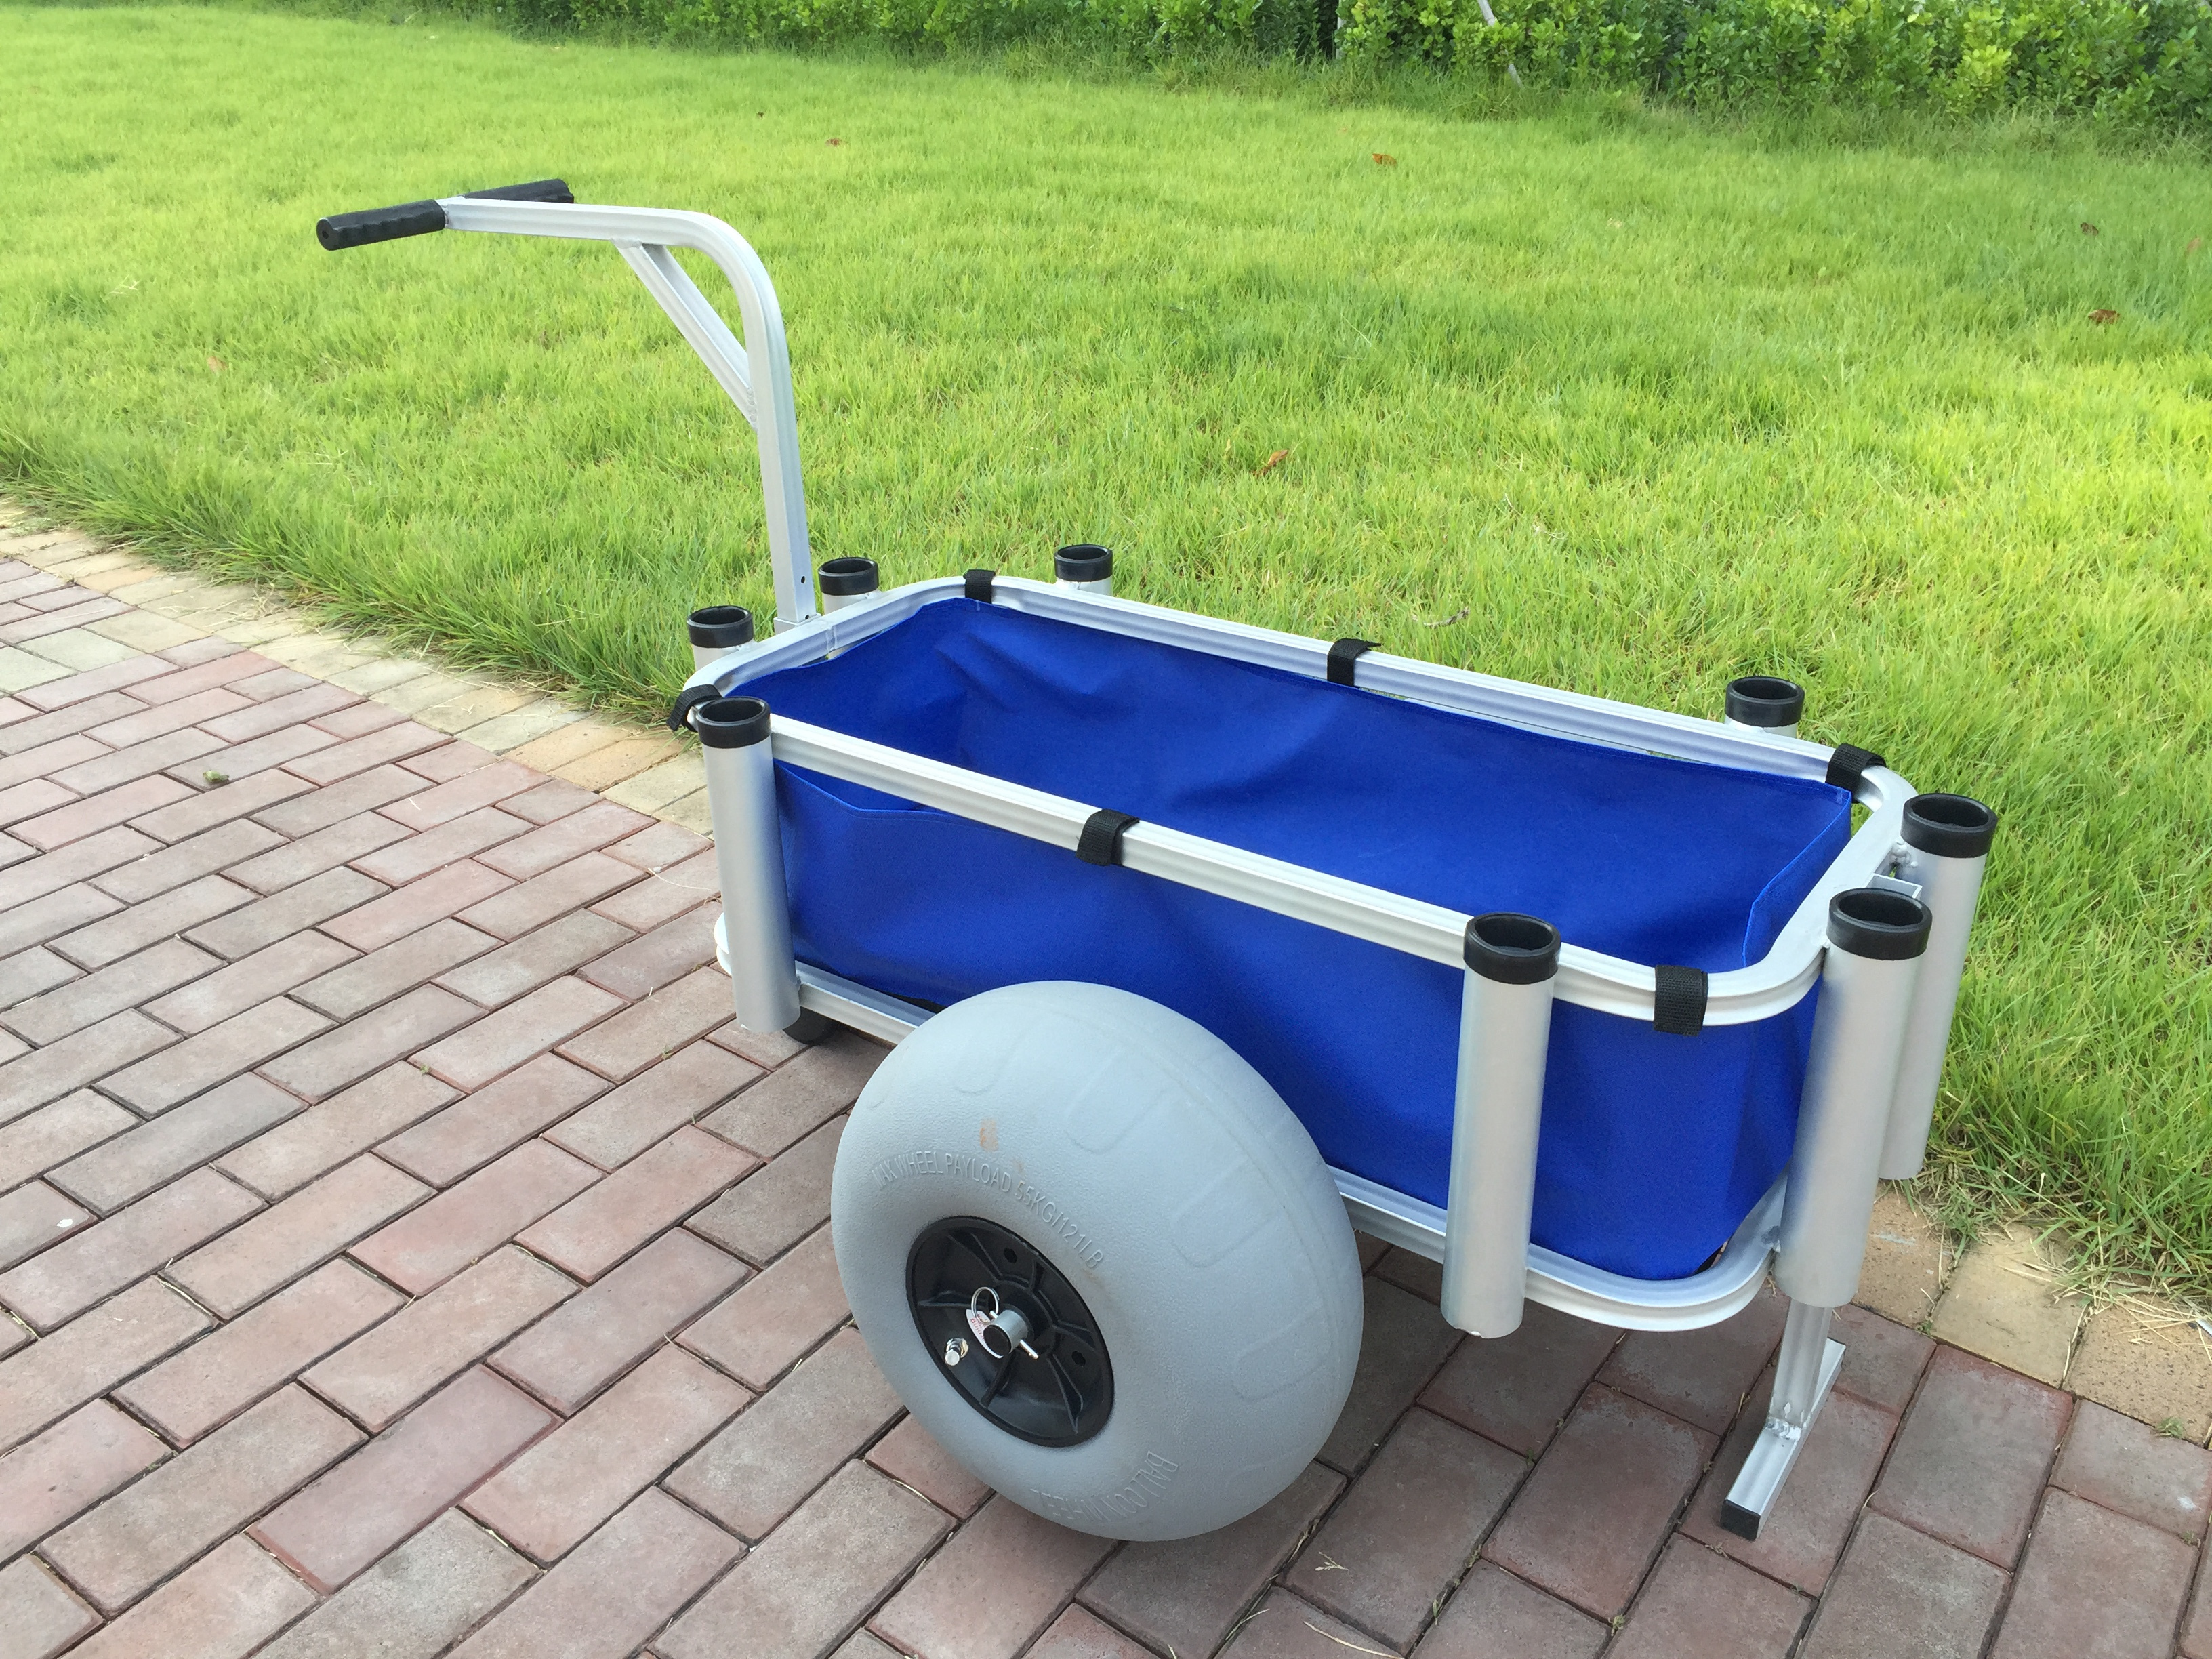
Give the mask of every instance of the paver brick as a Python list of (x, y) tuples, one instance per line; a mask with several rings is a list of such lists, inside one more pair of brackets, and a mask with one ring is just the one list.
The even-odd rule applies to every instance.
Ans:
[(11, 1267), (69, 1237), (70, 1231), (94, 1219), (92, 1212), (75, 1203), (44, 1182), (32, 1182), (0, 1198), (0, 1267)]
[(712, 842), (706, 836), (665, 822), (654, 823), (613, 847), (613, 854), (647, 872), (658, 872), (678, 866), (709, 850)]
[(1831, 1337), (1845, 1344), (1845, 1356), (1833, 1386), (1894, 1415), (1901, 1415), (1915, 1391), (1936, 1346), (1927, 1336), (1869, 1310), (1854, 1306), (1836, 1310)]
[(143, 1281), (0, 1363), (0, 1451), (12, 1447), (184, 1343), (213, 1322), (206, 1314), (163, 1284)]
[(846, 1320), (849, 1313), (832, 1252), (830, 1230), (824, 1226), (787, 1253), (757, 1277), (684, 1332), (681, 1341), (756, 1389), (763, 1389)]
[(216, 970), (178, 990), (143, 1004), (146, 1012), (189, 1034), (204, 1030), (243, 1011), (276, 997), (355, 957), (354, 951), (311, 929), (294, 934), (226, 966), (216, 961)]
[(749, 1392), (678, 1348), (663, 1346), (566, 1423), (479, 1486), (462, 1506), (514, 1546), (544, 1565), (562, 1556), (752, 1400)]
[[(293, 993), (296, 1000), (334, 1018), (347, 1019), (427, 981), (495, 946), (499, 941), (449, 918), (434, 923), (320, 976)], [(349, 959), (352, 951), (342, 946)]]
[(312, 786), (291, 775), (277, 770), (264, 770), (250, 776), (237, 777), (223, 786), (205, 788), (131, 820), (134, 828), (171, 844), (257, 812), (265, 807), (307, 791)]
[(508, 940), (515, 939), (565, 914), (590, 904), (640, 878), (637, 871), (599, 852), (586, 853), (542, 874), (538, 874), (462, 913), (471, 924)]
[(538, 774), (512, 763), (501, 762), (478, 766), (425, 787), (418, 779), (417, 789), (380, 809), (396, 821), (417, 832), (448, 824), (491, 806), (540, 782)]
[(758, 1170), (692, 1218), (688, 1224), (693, 1231), (757, 1265), (767, 1264), (828, 1218), (830, 1182), (844, 1118), (831, 1121)]
[(1310, 1464), (1280, 1493), (1249, 1516), (1215, 1532), (1178, 1542), (1129, 1544), (1104, 1565), (1079, 1595), (1085, 1606), (1155, 1647), (1191, 1653), (1211, 1653), (1280, 1566), (1311, 1525), (1343, 1490), (1343, 1478), (1323, 1465)]
[(1375, 1647), (1372, 1638), (1279, 1587), (1269, 1589), (1257, 1607), (1238, 1622), (1233, 1638), (1222, 1650), (1224, 1659), (1341, 1659), (1348, 1652), (1386, 1653), (1389, 1650)]
[(53, 1170), (48, 1178), (55, 1186), (104, 1215), (240, 1144), (301, 1109), (304, 1103), (256, 1077), (238, 1078)]
[[(50, 712), (18, 720), (0, 727), (0, 756), (23, 753), (144, 708), (135, 698), (118, 692), (109, 692)], [(96, 731), (89, 734), (111, 750), (129, 745), (106, 742)]]
[(373, 812), (364, 812), (301, 836), (289, 843), (233, 866), (229, 872), (234, 878), (265, 896), (349, 863), (409, 834), (404, 828)]
[(1460, 1334), (1444, 1323), (1435, 1306), (1398, 1287), (1370, 1277), (1363, 1281), (1364, 1319), (1360, 1356), (1351, 1393), (1337, 1423), (1318, 1455), (1322, 1462), (1347, 1473), (1355, 1472), (1372, 1453), (1393, 1425), (1424, 1389), (1460, 1340)]
[[(37, 776), (0, 790), (0, 826), (31, 818), (78, 799), (80, 793), (47, 777)], [(636, 872), (631, 870), (630, 878), (635, 878)]]
[(124, 823), (190, 795), (189, 788), (172, 779), (159, 775), (142, 778), (11, 824), (10, 832), (15, 838), (45, 852)]
[(817, 1659), (863, 1618), (868, 1609), (934, 1546), (951, 1524), (936, 1508), (860, 1464), (846, 1466), (775, 1533), (722, 1577), (654, 1645), (666, 1659), (715, 1659), (741, 1650), (750, 1659)]
[(95, 1401), (71, 1413), (0, 1462), (0, 1560), (17, 1554), (167, 1455), (161, 1438), (104, 1401)]
[(246, 906), (190, 932), (188, 939), (230, 959), (240, 959), (276, 941), (362, 904), (386, 891), (382, 885), (347, 869), (330, 871)]
[(125, 960), (114, 962), (70, 984), (15, 1006), (3, 1018), (9, 1029), (33, 1042), (47, 1043), (120, 1011), (139, 1005), (221, 964), (219, 959), (179, 939), (168, 939)]
[[(161, 844), (125, 825), (118, 825), (53, 851), (15, 864), (0, 873), (0, 913), (9, 912), (80, 882), (94, 880), (118, 866), (159, 850)], [(11, 949), (41, 940), (31, 939), (10, 944)]]
[(2087, 1317), (2065, 1380), (2069, 1392), (2142, 1421), (2179, 1426), (2183, 1436), (2200, 1443), (2212, 1431), (2212, 1335), (2193, 1322), (2175, 1322), (2168, 1307), (2125, 1297), (2094, 1310)]
[(583, 975), (593, 982), (632, 1000), (641, 998), (698, 969), (716, 962), (714, 928), (719, 912), (705, 907), (688, 911), (592, 963)]
[(1607, 1626), (1508, 1574), (1487, 1561), (1477, 1561), (1444, 1607), (1442, 1615), (1414, 1650), (1418, 1659), (1595, 1659), (1610, 1633)]
[[(281, 846), (280, 836), (248, 819), (216, 826), (94, 877), (94, 885), (134, 907), (189, 884), (198, 888), (216, 875)], [(240, 902), (251, 901), (254, 893), (246, 890)], [(192, 927), (192, 921), (180, 921), (179, 927)]]
[[(12, 957), (122, 908), (118, 902), (87, 884), (78, 884), (54, 891), (0, 913), (0, 951)], [(600, 923), (611, 929), (615, 924)]]
[(436, 1186), (446, 1186), (472, 1172), (570, 1113), (605, 1087), (600, 1079), (553, 1055), (541, 1055), (380, 1146), (379, 1154)]
[(8, 1643), (7, 1659), (51, 1659), (100, 1622), (99, 1618), (58, 1581), (34, 1559), (24, 1558), (0, 1570), (0, 1630)]
[(241, 1415), (46, 1541), (41, 1553), (98, 1607), (112, 1614), (313, 1476), (362, 1439), (359, 1431), (301, 1389), (289, 1387)]
[(373, 1157), (361, 1157), (343, 1164), (265, 1210), (244, 1225), (173, 1264), (167, 1275), (203, 1304), (228, 1319), (338, 1253), (356, 1239), (428, 1194), (428, 1188)]
[(280, 996), (173, 1044), (160, 1054), (108, 1078), (101, 1086), (143, 1115), (158, 1114), (331, 1028), (329, 1019)]
[(599, 1181), (597, 1184), (526, 1229), (518, 1241), (576, 1278), (593, 1280), (661, 1230), (673, 1225), (758, 1164), (754, 1156), (687, 1126)]
[(71, 1236), (0, 1278), (0, 1299), (39, 1331), (46, 1332), (263, 1206), (256, 1196), (212, 1171), (202, 1168)]
[[(626, 837), (652, 822), (643, 815), (556, 782), (539, 784), (526, 794), (501, 799), (501, 809), (540, 827), (484, 854), (484, 863), (524, 882)], [(629, 879), (636, 877), (635, 866), (629, 866)]]
[(373, 1655), (375, 1659), (431, 1659), (513, 1596), (533, 1577), (528, 1564), (461, 1516), (449, 1512), (433, 1522), (260, 1650), (257, 1659), (348, 1659)]
[[(595, 912), (639, 933), (647, 932), (697, 906), (720, 897), (719, 877), (711, 851), (668, 868), (651, 872), (652, 879), (635, 883), (592, 907)], [(624, 843), (618, 843), (609, 854), (618, 857)]]
[[(69, 787), (68, 775), (71, 769), (87, 763), (110, 760), (116, 753), (81, 733), (72, 733), (34, 749), (0, 757), (0, 788), (12, 787), (28, 780), (48, 779)], [(569, 786), (556, 785), (549, 787), (564, 788)]]
[(477, 1018), (477, 1007), (433, 986), (423, 986), (386, 1005), (347, 1021), (265, 1066), (264, 1073), (273, 1080), (310, 1101), (318, 1100), (356, 1082)]
[(1796, 1464), (1754, 1541), (1743, 1539), (1721, 1525), (1723, 1501), (1764, 1423), (1771, 1398), (1771, 1370), (1762, 1379), (1708, 1472), (1680, 1528), (1685, 1534), (1773, 1578), (1816, 1596), (1822, 1591), (1850, 1535), (1896, 1431), (1898, 1419), (1854, 1396), (1832, 1390), (1806, 1437)]
[(115, 1396), (180, 1446), (198, 1439), (401, 1305), (404, 1298), (349, 1263), (334, 1261), (295, 1283), (118, 1389)]
[(81, 736), (64, 742), (83, 744), (87, 751), (73, 762), (45, 769), (53, 781), (81, 793), (94, 793), (161, 770), (191, 786), (213, 762), (188, 768), (187, 763), (222, 746), (219, 741), (194, 728), (185, 728), (123, 750), (107, 750)]
[(312, 1108), (217, 1161), (216, 1168), (270, 1199), (281, 1197), (433, 1112), (455, 1097), (455, 1091), (413, 1066), (395, 1065)]
[(2062, 1381), (2081, 1324), (2084, 1304), (2063, 1293), (2053, 1275), (2058, 1253), (2026, 1228), (2013, 1224), (1983, 1235), (1960, 1257), (1935, 1310), (1929, 1328), (1939, 1340), (2055, 1386)]
[[(1029, 1659), (1155, 1659), (1152, 1653), (1098, 1620), (1079, 1604), (1067, 1607), (1030, 1651)], [(892, 1651), (867, 1636), (868, 1648), (840, 1650), (836, 1659), (880, 1659)]]
[(2051, 1477), (2051, 1484), (2081, 1498), (2197, 1543), (2205, 1536), (2208, 1507), (2212, 1507), (2212, 1453), (2191, 1442), (2166, 1435), (2093, 1402), (2081, 1400), (2075, 1406), (2066, 1442)]
[[(398, 887), (441, 870), (459, 860), (527, 831), (527, 823), (489, 807), (416, 834), (353, 861), (356, 868)], [(499, 878), (501, 888), (508, 884), (507, 878)], [(395, 809), (381, 809), (389, 815)]]
[(991, 1494), (991, 1489), (968, 1472), (911, 1415), (902, 1419), (869, 1449), (866, 1458), (872, 1465), (956, 1516), (963, 1519), (973, 1514)]
[(715, 1298), (748, 1277), (744, 1265), (685, 1231), (665, 1234), (497, 1352), (491, 1364), (566, 1415), (573, 1414), (610, 1381)]
[(120, 961), (155, 944), (200, 926), (252, 902), (254, 894), (219, 875), (205, 874), (143, 900), (133, 900), (128, 908), (54, 940), (51, 948), (88, 969), (95, 969)]
[(744, 1550), (742, 1543), (653, 1488), (648, 1488), (534, 1585), (454, 1650), (453, 1659), (624, 1659)]
[(5, 1122), (65, 1095), (176, 1040), (176, 1034), (132, 1011), (125, 1011), (42, 1048), (0, 1065), (0, 1122)]
[(543, 773), (550, 772), (592, 750), (620, 740), (635, 728), (586, 717), (519, 747), (508, 757)]
[(1043, 1629), (1113, 1547), (1113, 1540), (1071, 1531), (999, 1497), (990, 1503), (939, 1550), (872, 1620), (872, 1629), (906, 1651), (929, 1655), (932, 1659), (1014, 1659)]
[(88, 1090), (68, 1097), (0, 1128), (0, 1191), (11, 1188), (137, 1124), (137, 1117)]
[(73, 1659), (234, 1659), (247, 1653), (315, 1603), (315, 1596), (259, 1548), (244, 1538), (232, 1538), (73, 1650)]
[(343, 708), (357, 701), (354, 695), (333, 685), (314, 684), (234, 713), (199, 722), (205, 730), (229, 743), (241, 742)]
[(27, 1003), (79, 975), (78, 967), (44, 946), (35, 946), (0, 960), (0, 1003), (7, 1010), (0, 1018), (0, 1024), (15, 1024)]
[(582, 913), (566, 916), (441, 977), (437, 983), (486, 1007), (500, 1006), (568, 973), (631, 937), (628, 930), (599, 916)]
[(1874, 1509), (2005, 1568), (2016, 1561), (2051, 1458), (2067, 1423), (2071, 1401), (2056, 1390), (1948, 1346), (1939, 1348), (1904, 1423), (1885, 1472), (1869, 1500)]
[(2165, 1529), (2130, 1518), (2061, 1491), (2047, 1492), (1990, 1659), (2071, 1659), (2094, 1653), (2100, 1659), (2166, 1659), (2171, 1652), (2196, 1562), (2196, 1552)]
[(1532, 1303), (1527, 1304), (1521, 1328), (1504, 1338), (1461, 1343), (1419, 1398), (1420, 1406), (1532, 1458), (1542, 1450), (1620, 1339), (1616, 1330)]
[(1802, 1650), (1802, 1659), (1893, 1659), (1908, 1653), (1915, 1659), (1978, 1659), (2008, 1582), (2008, 1575), (1984, 1561), (1872, 1511), (1863, 1517), (1833, 1581), (1822, 1600)]
[(278, 833), (293, 837), (306, 836), (362, 814), (367, 814), (420, 787), (421, 779), (397, 766), (375, 767), (258, 813), (258, 820)]
[(249, 1534), (321, 1593), (333, 1592), (453, 1504), (554, 1425), (551, 1413), (481, 1367), (470, 1369), (388, 1430), (256, 1524)]
[(714, 1113), (701, 1126), (765, 1158), (775, 1157), (833, 1115), (848, 1109), (889, 1051), (854, 1034), (841, 1032), (799, 1054)]
[(1805, 1598), (1741, 1565), (1678, 1537), (1669, 1543), (1611, 1651), (1624, 1659), (1672, 1659), (1673, 1656), (1695, 1652), (1702, 1659), (1788, 1659), (1812, 1604)]
[(766, 1537), (811, 1492), (883, 1429), (901, 1410), (899, 1400), (875, 1367), (857, 1330), (848, 1330), (817, 1352), (808, 1363), (761, 1399), (684, 1462), (663, 1483), (674, 1493), (750, 1541)]
[(350, 1255), (387, 1279), (418, 1297), (441, 1283), (599, 1178), (598, 1171), (547, 1143), (532, 1139), (352, 1247)]
[(1607, 1386), (1717, 1435), (1725, 1431), (1778, 1344), (1787, 1310), (1786, 1299), (1769, 1283), (1747, 1307), (1719, 1324), (1686, 1332), (1632, 1332), (1615, 1351), (1599, 1376)]
[(136, 706), (135, 711), (88, 727), (91, 735), (114, 748), (125, 748), (184, 726), (202, 726), (252, 704), (224, 686), (200, 691), (158, 707)]
[(1669, 1528), (1674, 1516), (1716, 1446), (1711, 1436), (1600, 1384), (1594, 1384), (1534, 1470), (1484, 1548), (1485, 1555), (1547, 1590), (1607, 1619), (1624, 1612)]
[(385, 706), (371, 702), (360, 702), (316, 718), (313, 727), (341, 740), (359, 737), (400, 722), (405, 716)]
[(556, 981), (481, 1019), (459, 1035), (424, 1049), (416, 1058), (434, 1074), (465, 1090), (477, 1088), (623, 1006), (619, 999), (572, 977)]
[(446, 736), (412, 721), (401, 721), (288, 763), (288, 769), (319, 786), (334, 784), (374, 769), (399, 762), (447, 743)]
[(381, 1430), (409, 1407), (574, 1292), (573, 1282), (517, 1249), (502, 1249), (404, 1309), (307, 1371), (305, 1381), (373, 1429)]
[[(170, 767), (169, 775), (198, 789), (229, 787), (270, 771), (299, 757), (332, 744), (337, 739), (308, 726), (283, 729), (246, 742), (209, 749), (188, 763)], [(254, 810), (256, 820), (276, 830), (281, 827), (269, 821), (283, 814), (283, 808), (265, 807)], [(283, 797), (289, 805), (303, 806), (315, 797), (295, 792)], [(318, 824), (350, 815), (347, 811), (326, 810), (329, 816), (317, 818)], [(215, 785), (210, 774), (228, 779), (228, 786)], [(310, 787), (302, 781), (298, 781), (301, 792)]]
[(1528, 1471), (1522, 1457), (1418, 1408), (1407, 1413), (1300, 1558), (1285, 1582), (1304, 1598), (1405, 1650), (1417, 1638)]
[[(19, 693), (25, 702), (38, 709), (51, 710), (110, 691), (128, 690), (137, 696), (137, 685), (151, 669), (156, 671), (166, 666), (137, 653), (127, 652), (114, 659)], [(42, 651), (52, 646), (51, 641), (42, 643)]]
[(235, 651), (144, 680), (132, 688), (132, 695), (148, 704), (165, 704), (195, 693), (262, 674), (277, 665), (256, 652)]
[(612, 1170), (763, 1075), (758, 1068), (708, 1042), (693, 1042), (622, 1085), (548, 1132), (548, 1138), (601, 1167)]

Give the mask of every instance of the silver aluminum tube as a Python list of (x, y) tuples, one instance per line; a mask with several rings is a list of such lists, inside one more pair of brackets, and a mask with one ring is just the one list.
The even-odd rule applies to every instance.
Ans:
[(1850, 1303), (1857, 1287), (1901, 1053), (1929, 930), (1928, 909), (1916, 899), (1886, 889), (1862, 888), (1838, 894), (1831, 901), (1828, 940), (1784, 1206), (1776, 1283), (1792, 1299), (1830, 1308)]
[(687, 632), (696, 670), (752, 641), (755, 635), (750, 612), (740, 606), (716, 605), (696, 610), (687, 619)]
[(788, 906), (767, 706), (756, 698), (731, 698), (700, 704), (690, 714), (701, 738), (717, 862), (724, 903), (723, 937), (737, 1018), (745, 1029), (757, 1032), (782, 1031), (799, 1019), (802, 1007), (789, 930)]
[(1824, 1394), (1821, 1372), (1832, 1322), (1832, 1309), (1794, 1300), (1788, 1310), (1768, 1415), (1799, 1431), (1809, 1426)]
[(1465, 935), (1466, 962), (1453, 1134), (1450, 1150), (1441, 1310), (1448, 1323), (1480, 1336), (1502, 1338), (1522, 1322), (1540, 1114), (1559, 942), (1558, 930), (1534, 917), (1494, 912), (1469, 921)]
[(1082, 544), (1063, 546), (1054, 552), (1054, 588), (1060, 590), (1110, 597), (1113, 591), (1114, 556), (1111, 550), (1097, 544)]
[(1905, 1037), (1880, 1169), (1882, 1179), (1906, 1180), (1921, 1171), (1996, 815), (1984, 805), (1961, 795), (1917, 795), (1906, 803), (1901, 833), (1911, 853), (1909, 870), (1931, 915), (1930, 933)]

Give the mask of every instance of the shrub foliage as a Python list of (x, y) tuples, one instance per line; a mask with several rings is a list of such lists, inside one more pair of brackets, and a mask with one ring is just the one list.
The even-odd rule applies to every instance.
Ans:
[(1224, 52), (1413, 64), (1540, 88), (1635, 90), (1705, 106), (1824, 101), (1883, 107), (1935, 107), (1968, 116), (2014, 106), (2082, 114), (2126, 125), (2196, 124), (2212, 117), (2212, 0), (504, 0), (500, 9), (527, 27), (594, 29), (734, 45), (836, 46), (872, 40), (911, 49), (991, 47), (1051, 38), (1153, 59)]

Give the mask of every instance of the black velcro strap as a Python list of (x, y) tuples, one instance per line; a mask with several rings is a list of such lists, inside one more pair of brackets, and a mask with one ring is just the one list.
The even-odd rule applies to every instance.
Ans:
[(1121, 862), (1121, 837), (1127, 829), (1141, 821), (1134, 816), (1102, 808), (1091, 814), (1084, 824), (1076, 850), (1077, 856), (1087, 863), (1101, 866), (1118, 865)]
[(1686, 966), (1662, 964), (1656, 968), (1655, 1009), (1654, 1029), (1660, 1033), (1692, 1036), (1702, 1030), (1708, 1001), (1708, 975), (1705, 971)]
[(1327, 658), (1327, 679), (1333, 684), (1348, 685), (1354, 684), (1354, 664), (1359, 656), (1376, 647), (1377, 641), (1346, 637), (1335, 641), (1329, 647)]
[(986, 568), (970, 568), (964, 573), (964, 594), (967, 599), (984, 603), (993, 603), (994, 596), (994, 571)]
[(1884, 757), (1876, 752), (1846, 744), (1837, 745), (1832, 754), (1827, 768), (1826, 780), (1828, 784), (1856, 793), (1868, 769), (1885, 764)]
[(692, 710), (702, 703), (719, 699), (726, 695), (712, 684), (687, 689), (680, 693), (672, 707), (666, 723), (670, 731), (681, 733), (690, 732), (690, 717)]

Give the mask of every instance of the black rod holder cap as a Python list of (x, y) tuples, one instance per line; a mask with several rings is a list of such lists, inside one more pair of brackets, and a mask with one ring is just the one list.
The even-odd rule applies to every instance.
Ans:
[(1838, 892), (1831, 899), (1827, 934), (1831, 945), (1862, 958), (1887, 961), (1909, 960), (1924, 953), (1931, 923), (1931, 913), (1919, 899), (1887, 889), (1868, 887)]
[(1471, 918), (1465, 931), (1464, 956), (1468, 968), (1481, 976), (1499, 983), (1522, 985), (1537, 983), (1553, 977), (1556, 972), (1561, 937), (1555, 927), (1535, 917), (1516, 913), (1496, 912)]
[(1060, 547), (1054, 554), (1054, 574), (1057, 581), (1087, 582), (1108, 580), (1112, 576), (1114, 555), (1110, 549), (1097, 544), (1079, 544)]
[(751, 642), (755, 637), (753, 619), (749, 611), (741, 606), (719, 605), (702, 608), (691, 613), (687, 623), (690, 642), (696, 647), (725, 650), (734, 649)]
[(721, 697), (696, 706), (691, 712), (691, 723), (705, 747), (719, 749), (742, 748), (761, 742), (770, 735), (770, 715), (768, 705), (758, 698), (745, 696)]
[(1729, 681), (1725, 690), (1725, 715), (1728, 720), (1744, 726), (1769, 729), (1796, 725), (1802, 716), (1806, 695), (1802, 687), (1788, 679), (1766, 676), (1746, 676)]
[(824, 596), (844, 597), (870, 593), (878, 590), (880, 579), (877, 562), (866, 557), (850, 556), (830, 560), (820, 566), (817, 574), (817, 590)]
[(1997, 819), (1994, 810), (1972, 798), (1947, 793), (1925, 793), (1912, 797), (1905, 805), (1902, 836), (1911, 848), (1936, 856), (1965, 859), (1984, 855), (1991, 846)]

